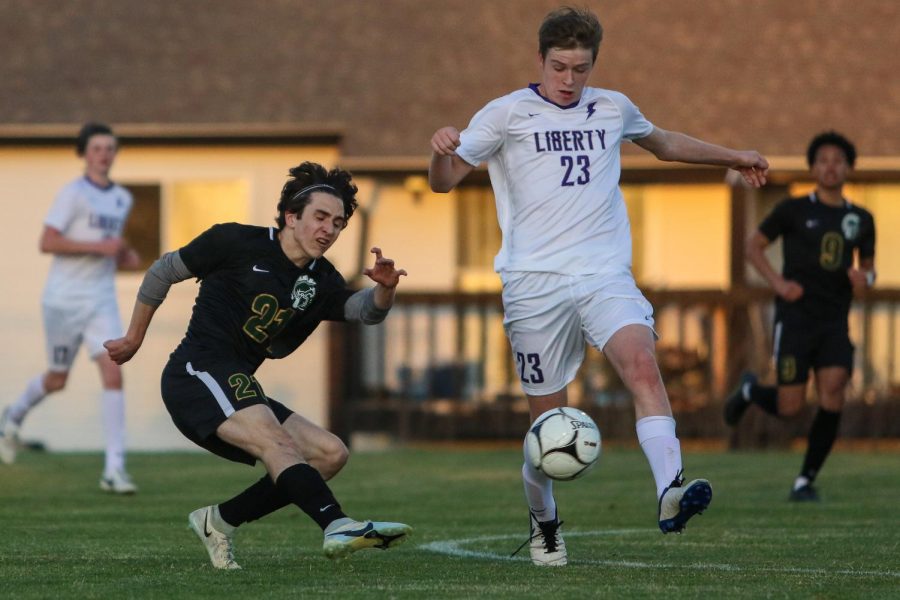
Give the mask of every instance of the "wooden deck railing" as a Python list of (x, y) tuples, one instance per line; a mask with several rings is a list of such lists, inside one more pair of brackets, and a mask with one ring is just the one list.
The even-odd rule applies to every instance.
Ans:
[[(528, 425), (527, 403), (521, 391), (502, 326), (502, 307), (498, 294), (400, 294), (386, 323), (373, 327), (338, 325), (330, 326), (330, 427), (346, 438), (352, 431), (380, 431), (406, 439), (518, 438)], [(805, 432), (805, 420), (781, 423), (750, 412), (740, 431), (730, 433), (721, 420), (722, 401), (742, 371), (749, 368), (771, 381), (771, 341), (772, 295), (767, 289), (747, 288), (732, 290), (644, 290), (655, 309), (659, 362), (682, 437), (729, 437), (734, 445), (780, 442)], [(871, 290), (866, 298), (853, 304), (850, 335), (857, 347), (854, 373), (841, 434), (853, 437), (900, 437), (900, 357), (898, 353), (900, 290)], [(600, 353), (589, 348), (579, 375), (570, 387), (570, 402), (597, 417), (606, 437), (633, 437), (633, 411), (630, 398)]]

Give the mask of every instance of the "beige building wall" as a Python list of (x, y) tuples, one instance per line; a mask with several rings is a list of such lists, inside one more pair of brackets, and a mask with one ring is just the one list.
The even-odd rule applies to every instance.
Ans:
[[(172, 250), (217, 221), (234, 220), (263, 225), (272, 224), (276, 204), (289, 167), (309, 159), (333, 166), (338, 158), (334, 147), (259, 147), (123, 148), (112, 173), (116, 181), (125, 184), (157, 184), (161, 186), (162, 240), (163, 251)], [(7, 216), (0, 220), (0, 278), (3, 282), (0, 316), (0, 377), (4, 383), (3, 406), (21, 392), (28, 379), (44, 371), (46, 363), (39, 301), (51, 257), (38, 253), (38, 241), (44, 218), (58, 190), (69, 181), (81, 175), (82, 163), (69, 148), (0, 148), (0, 184)], [(124, 368), (129, 446), (134, 449), (193, 448), (172, 425), (159, 395), (159, 378), (163, 365), (184, 334), (198, 286), (192, 280), (173, 286), (165, 303), (158, 309), (142, 351)], [(94, 365), (82, 351), (77, 358), (66, 389), (48, 398), (29, 415), (22, 432), (24, 439), (41, 439), (53, 450), (98, 450), (104, 445), (99, 412), (99, 378)], [(326, 334), (324, 326), (289, 358), (265, 363), (258, 373), (268, 395), (277, 398), (317, 423), (326, 423)], [(126, 327), (142, 273), (125, 273), (117, 276), (120, 311)], [(347, 276), (354, 253), (338, 252), (333, 259)], [(343, 251), (355, 244), (342, 238), (337, 245)], [(204, 191), (220, 193), (226, 197), (203, 196)]]
[(729, 268), (730, 258), (730, 188), (722, 184), (705, 185), (658, 185), (630, 186), (626, 193), (633, 233), (633, 261), (638, 282), (641, 287), (660, 289), (726, 289), (730, 284)]

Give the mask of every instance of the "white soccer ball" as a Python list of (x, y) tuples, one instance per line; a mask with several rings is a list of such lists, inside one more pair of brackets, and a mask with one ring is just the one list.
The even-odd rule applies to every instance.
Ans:
[(601, 435), (596, 423), (583, 411), (569, 407), (550, 409), (538, 417), (531, 426), (526, 436), (525, 445), (526, 460), (536, 469), (555, 480), (571, 480), (583, 476), (596, 464), (601, 452)]

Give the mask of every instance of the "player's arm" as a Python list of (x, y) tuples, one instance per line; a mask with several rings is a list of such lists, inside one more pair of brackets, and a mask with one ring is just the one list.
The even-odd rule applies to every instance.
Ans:
[(113, 257), (117, 257), (124, 246), (123, 239), (116, 237), (112, 237), (96, 242), (75, 241), (67, 237), (58, 229), (49, 225), (45, 225), (40, 238), (39, 247), (41, 252), (58, 255), (82, 255), (86, 254)]
[(433, 192), (444, 193), (451, 191), (461, 180), (475, 168), (461, 158), (455, 152), (460, 144), (460, 138), (459, 131), (450, 125), (436, 131), (431, 140), (432, 156), (429, 168), (429, 183)]
[(803, 294), (803, 287), (795, 281), (787, 280), (774, 269), (764, 251), (771, 242), (761, 231), (756, 230), (747, 241), (745, 249), (748, 262), (759, 272), (777, 294), (788, 302), (792, 302), (800, 298)]
[(634, 143), (655, 155), (659, 160), (722, 166), (737, 170), (748, 184), (754, 187), (765, 185), (769, 167), (767, 160), (755, 151), (739, 151), (703, 141), (678, 132), (670, 131), (654, 127), (651, 133), (644, 137), (635, 139)]
[(139, 289), (128, 330), (122, 338), (106, 341), (104, 345), (113, 361), (120, 365), (131, 359), (137, 352), (141, 346), (156, 310), (165, 298), (171, 285), (194, 276), (181, 259), (179, 251), (164, 253), (148, 270)]
[(358, 291), (348, 298), (344, 306), (344, 320), (361, 322), (367, 325), (377, 324), (383, 321), (393, 304), (397, 287), (400, 277), (407, 275), (405, 270), (395, 268), (393, 259), (383, 258), (380, 248), (374, 246), (370, 251), (376, 255), (376, 260), (373, 267), (364, 269), (363, 273), (377, 283), (374, 287)]

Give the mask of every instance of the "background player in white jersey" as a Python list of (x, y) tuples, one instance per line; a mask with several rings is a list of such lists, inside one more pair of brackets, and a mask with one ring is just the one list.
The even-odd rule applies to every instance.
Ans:
[(46, 219), (40, 242), (41, 252), (54, 254), (42, 300), (48, 370), (30, 380), (19, 397), (5, 409), (0, 420), (0, 459), (6, 463), (14, 462), (18, 431), (27, 414), (48, 395), (64, 388), (74, 359), (82, 343), (98, 366), (102, 385), (101, 403), (106, 441), (105, 468), (99, 485), (103, 490), (118, 493), (134, 493), (136, 488), (125, 470), (125, 423), (122, 369), (110, 359), (103, 345), (104, 340), (121, 336), (122, 329), (115, 293), (114, 276), (117, 268), (138, 269), (140, 258), (121, 236), (132, 204), (132, 196), (127, 190), (111, 181), (110, 172), (118, 150), (118, 142), (109, 126), (98, 123), (86, 123), (77, 137), (76, 150), (85, 163), (84, 175), (65, 186), (58, 194)]
[[(434, 133), (429, 178), (434, 192), (449, 192), (480, 163), (487, 161), (504, 241), (494, 263), (503, 283), (504, 322), (533, 419), (548, 409), (567, 404), (567, 389), (583, 359), (585, 341), (602, 350), (634, 397), (637, 435), (656, 481), (659, 526), (664, 533), (681, 531), (689, 518), (707, 508), (712, 496), (710, 484), (702, 479), (683, 484), (681, 455), (672, 413), (656, 361), (652, 309), (636, 286), (631, 273), (631, 234), (619, 183), (621, 142), (633, 141), (662, 160), (718, 165), (737, 169), (751, 186), (764, 185), (769, 163), (756, 151), (736, 151), (653, 126), (623, 93), (585, 86), (596, 61), (603, 30), (596, 16), (587, 10), (562, 8), (547, 15), (539, 30), (539, 82), (492, 101), (479, 111), (461, 134), (451, 125)], [(531, 557), (537, 565), (565, 565), (567, 557), (550, 480), (526, 463), (522, 470), (531, 517)]]

